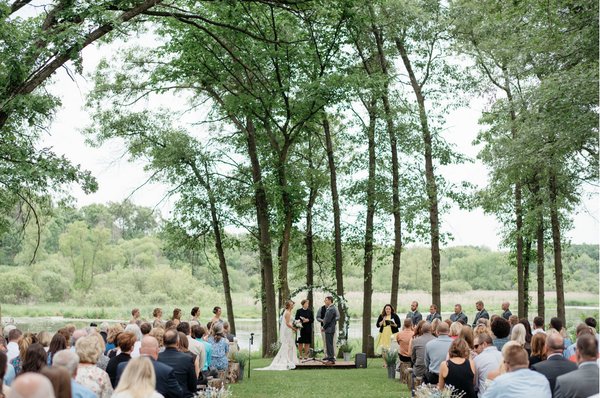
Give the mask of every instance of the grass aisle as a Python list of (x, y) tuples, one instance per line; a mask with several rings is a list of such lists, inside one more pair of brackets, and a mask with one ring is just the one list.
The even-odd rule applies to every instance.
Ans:
[(401, 384), (398, 380), (387, 379), (387, 370), (382, 367), (382, 359), (368, 359), (368, 367), (364, 369), (307, 369), (288, 371), (255, 371), (254, 369), (268, 366), (272, 359), (253, 359), (251, 363), (251, 378), (247, 380), (247, 369), (242, 382), (230, 386), (234, 398), (285, 397), (285, 398), (296, 397), (308, 398), (315, 397), (337, 398), (360, 397), (375, 397), (379, 398), (392, 397), (409, 397), (410, 393), (405, 385)]

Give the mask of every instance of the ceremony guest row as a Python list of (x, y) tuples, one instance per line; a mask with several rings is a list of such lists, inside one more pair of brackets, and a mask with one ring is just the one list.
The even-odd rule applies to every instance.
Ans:
[(77, 329), (72, 324), (60, 329), (53, 335), (44, 331), (35, 334), (22, 332), (12, 324), (4, 328), (4, 337), (0, 336), (0, 397), (91, 398), (129, 398), (133, 397), (156, 398), (161, 397), (170, 398), (191, 397), (211, 379), (228, 370), (230, 342), (235, 342), (235, 337), (228, 332), (228, 323), (221, 319), (221, 309), (215, 306), (214, 317), (205, 326), (200, 323), (198, 306), (191, 310), (192, 319), (188, 322), (181, 320), (181, 309), (175, 309), (171, 319), (164, 323), (160, 307), (154, 310), (152, 323), (141, 321), (139, 309), (132, 309), (130, 323), (126, 325), (93, 324), (83, 329)]
[(418, 310), (418, 303), (414, 301), (399, 330), (400, 320), (391, 305), (386, 305), (377, 321), (380, 332), (378, 343), (385, 351), (385, 343), (389, 336), (398, 343), (399, 370), (407, 369), (414, 381), (437, 385), (440, 390), (450, 385), (465, 397), (493, 398), (522, 396), (537, 397), (587, 397), (599, 393), (598, 362), (598, 335), (596, 331), (596, 320), (590, 317), (577, 326), (575, 343), (570, 340), (560, 318), (552, 318), (546, 331), (543, 317), (535, 317), (533, 321), (533, 331), (527, 318), (519, 319), (511, 314), (507, 302), (502, 304), (502, 314), (489, 316), (482, 302), (477, 301), (475, 321), (470, 326), (460, 304), (456, 304), (454, 313), (447, 320), (442, 320), (435, 305), (430, 306), (430, 315), (424, 321)]

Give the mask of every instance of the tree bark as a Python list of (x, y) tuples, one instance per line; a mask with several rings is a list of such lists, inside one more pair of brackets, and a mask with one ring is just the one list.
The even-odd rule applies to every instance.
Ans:
[(289, 249), (293, 219), (293, 207), (292, 198), (288, 191), (285, 163), (287, 160), (287, 147), (285, 147), (279, 156), (278, 175), (278, 182), (281, 193), (282, 206), (284, 215), (284, 226), (280, 243), (278, 247), (278, 262), (279, 268), (278, 279), (278, 286), (279, 308), (283, 308), (286, 300), (290, 298), (290, 291), (288, 281), (288, 273)]
[(558, 193), (558, 186), (556, 176), (552, 171), (549, 180), (550, 212), (552, 236), (554, 256), (555, 278), (556, 284), (557, 306), (557, 317), (562, 320), (563, 324), (566, 324), (565, 313), (564, 285), (562, 261), (562, 256), (561, 235), (557, 201)]
[(537, 233), (537, 254), (536, 252), (537, 260), (537, 291), (538, 311), (538, 315), (545, 319), (545, 304), (544, 289), (545, 291), (544, 282), (544, 223), (543, 216), (540, 209), (540, 214), (538, 222)]
[(257, 215), (257, 221), (259, 232), (259, 248), (263, 291), (262, 294), (262, 315), (263, 325), (262, 348), (262, 356), (272, 355), (271, 345), (277, 341), (277, 327), (276, 316), (277, 312), (274, 285), (273, 265), (271, 251), (271, 246), (270, 224), (268, 210), (268, 204), (266, 192), (262, 180), (262, 173), (258, 156), (256, 141), (256, 133), (254, 124), (251, 118), (247, 118), (245, 132), (246, 130), (247, 147), (252, 169), (252, 175), (255, 192), (255, 204)]
[(372, 282), (373, 242), (374, 217), (375, 213), (375, 180), (376, 174), (375, 139), (376, 111), (376, 100), (372, 99), (370, 103), (368, 111), (369, 117), (369, 124), (367, 132), (368, 138), (368, 152), (369, 156), (368, 171), (367, 194), (367, 207), (365, 236), (364, 253), (364, 270), (363, 305), (362, 328), (362, 352), (366, 352), (368, 357), (374, 354), (369, 351), (369, 337), (371, 333), (372, 295), (373, 291)]
[[(522, 185), (518, 176), (514, 189), (516, 228), (515, 234), (516, 244), (517, 277), (518, 293), (518, 314), (519, 318), (525, 317), (525, 309), (524, 282), (523, 251), (523, 219), (522, 196)], [(517, 140), (516, 113), (507, 69), (503, 68), (505, 82), (504, 87), (509, 105), (509, 114), (511, 122), (511, 136), (513, 140)]]
[[(313, 156), (311, 143), (309, 140), (309, 154), (308, 158), (309, 164), (309, 168), (311, 171), (309, 179), (309, 187), (310, 185), (308, 200), (306, 208), (306, 228), (305, 235), (306, 257), (307, 266), (306, 269), (306, 282), (307, 286), (313, 286), (314, 282), (314, 247), (313, 224), (313, 208), (318, 195), (318, 189), (316, 189), (312, 171), (314, 167), (312, 162)], [(310, 288), (307, 295), (307, 299), (309, 300), (309, 308), (314, 314), (313, 292)], [(314, 346), (314, 332), (311, 336), (311, 346)]]
[(529, 278), (531, 258), (531, 254), (532, 242), (528, 237), (525, 241), (524, 260), (524, 280), (523, 284), (524, 294), (524, 317), (528, 319), (529, 303)]
[(404, 44), (400, 38), (395, 39), (396, 46), (400, 54), (405, 68), (409, 76), (410, 82), (418, 103), (420, 123), (424, 149), (426, 188), (428, 203), (430, 230), (431, 256), (432, 296), (432, 303), (437, 305), (441, 310), (440, 274), (439, 223), (438, 196), (433, 163), (431, 130), (429, 128), (424, 95), (414, 72)]
[[(344, 295), (343, 278), (343, 267), (342, 246), (340, 213), (339, 196), (337, 186), (337, 174), (332, 140), (329, 121), (325, 115), (322, 121), (325, 138), (328, 163), (330, 174), (330, 185), (332, 200), (334, 223), (334, 240), (335, 262), (336, 288), (336, 293), (339, 297)], [(340, 304), (338, 307), (340, 314), (339, 328), (342, 330), (345, 320), (345, 316)]]
[(389, 99), (389, 77), (388, 65), (383, 46), (383, 38), (380, 27), (373, 24), (372, 29), (376, 42), (379, 62), (382, 73), (384, 76), (384, 83), (383, 92), (381, 97), (386, 119), (386, 128), (390, 142), (391, 156), (392, 186), (392, 212), (394, 220), (394, 247), (392, 263), (392, 277), (390, 302), (393, 308), (397, 308), (399, 283), (402, 238), (400, 204), (399, 193), (399, 166), (397, 146), (396, 130), (394, 124), (392, 111)]

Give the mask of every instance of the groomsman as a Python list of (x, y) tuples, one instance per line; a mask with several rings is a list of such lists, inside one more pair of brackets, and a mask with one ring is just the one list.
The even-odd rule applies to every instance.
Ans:
[(442, 320), (441, 316), (438, 311), (438, 308), (436, 304), (432, 304), (430, 307), (430, 314), (427, 315), (426, 320), (427, 322), (432, 323), (434, 319), (437, 319)]
[(509, 309), (510, 302), (506, 301), (502, 303), (502, 311), (503, 309), (502, 317), (507, 320), (509, 320), (510, 316), (512, 315), (512, 313)]
[(410, 311), (406, 314), (406, 318), (410, 318), (412, 321), (412, 323), (415, 327), (422, 319), (422, 315), (418, 310), (418, 302), (414, 300), (411, 304), (411, 311)]
[(484, 309), (484, 305), (482, 301), (480, 300), (476, 302), (476, 308), (478, 311), (475, 316), (475, 318), (473, 323), (472, 325), (474, 329), (479, 319), (489, 319), (490, 318), (488, 312)]
[(467, 325), (468, 323), (468, 318), (462, 311), (462, 305), (460, 304), (455, 304), (455, 306), (454, 313), (450, 315), (450, 320), (453, 322), (459, 322), (463, 324), (463, 325)]

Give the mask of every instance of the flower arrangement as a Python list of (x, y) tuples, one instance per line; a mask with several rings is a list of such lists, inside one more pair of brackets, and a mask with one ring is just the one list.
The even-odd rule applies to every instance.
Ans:
[(343, 353), (345, 352), (349, 353), (352, 352), (353, 348), (347, 341), (348, 340), (342, 340), (340, 345), (339, 346), (338, 350)]
[(224, 386), (219, 389), (212, 387), (208, 387), (204, 390), (197, 393), (194, 397), (197, 398), (229, 398), (233, 396), (233, 395), (229, 388)]
[(232, 360), (235, 362), (239, 363), (242, 368), (248, 363), (249, 355), (245, 353), (237, 351), (233, 356)]
[(464, 397), (465, 393), (461, 391), (457, 391), (454, 387), (450, 385), (446, 385), (444, 389), (440, 390), (436, 385), (428, 384), (422, 384), (415, 389), (415, 398), (460, 398)]
[(302, 321), (299, 319), (297, 319), (292, 322), (293, 327), (297, 329), (301, 329), (303, 326)]
[(395, 367), (396, 363), (398, 359), (398, 354), (397, 350), (393, 349), (395, 350), (388, 350), (384, 351), (382, 355), (385, 362), (388, 367)]

